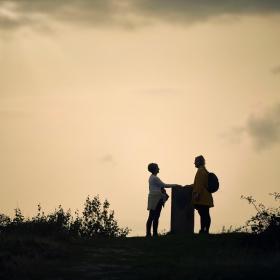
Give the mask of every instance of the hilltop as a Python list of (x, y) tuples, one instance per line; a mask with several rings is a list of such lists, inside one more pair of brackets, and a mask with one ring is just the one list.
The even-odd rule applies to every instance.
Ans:
[(147, 239), (143, 237), (115, 238), (111, 239), (105, 238), (85, 241), (85, 240), (62, 237), (46, 237), (31, 235), (4, 234), (0, 236), (0, 279), (77, 279), (81, 280), (86, 279), (275, 279), (279, 277), (280, 244), (278, 240), (261, 239), (255, 236), (243, 233), (226, 233), (228, 234), (178, 236), (167, 235), (154, 239)]

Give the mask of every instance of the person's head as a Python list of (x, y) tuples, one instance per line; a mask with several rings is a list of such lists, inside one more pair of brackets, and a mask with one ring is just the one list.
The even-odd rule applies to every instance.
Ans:
[(205, 165), (205, 159), (201, 154), (199, 157), (198, 155), (195, 159), (194, 163), (196, 168), (197, 168), (201, 167)]
[(148, 166), (148, 171), (152, 173), (154, 175), (158, 174), (160, 169), (159, 170), (158, 164), (154, 163), (150, 163)]

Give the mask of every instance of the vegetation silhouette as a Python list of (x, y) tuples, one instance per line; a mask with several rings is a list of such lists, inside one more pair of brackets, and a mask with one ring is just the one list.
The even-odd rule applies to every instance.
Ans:
[(127, 227), (123, 228), (120, 228), (114, 216), (114, 211), (109, 209), (110, 205), (107, 199), (102, 203), (97, 195), (91, 199), (88, 195), (84, 204), (84, 209), (81, 216), (78, 211), (75, 211), (73, 216), (70, 209), (66, 211), (63, 209), (61, 205), (51, 213), (46, 215), (39, 203), (36, 216), (29, 218), (25, 218), (19, 208), (15, 208), (15, 215), (13, 219), (4, 214), (0, 214), (0, 234), (7, 233), (21, 233), (45, 235), (68, 236), (77, 237), (87, 239), (92, 239), (98, 237), (108, 237), (113, 238), (122, 237), (126, 237), (130, 231)]
[[(241, 196), (241, 198), (247, 200), (249, 204), (253, 205), (257, 212), (257, 213), (246, 222), (246, 225), (240, 228), (239, 231), (245, 230), (262, 237), (268, 237), (268, 239), (272, 240), (276, 237), (280, 241), (280, 206), (276, 207), (266, 207), (263, 203), (259, 203), (251, 196)], [(280, 193), (276, 192), (268, 194), (273, 197), (275, 201), (280, 202)]]
[[(18, 208), (13, 219), (3, 214), (0, 215), (0, 279), (19, 279), (23, 280), (36, 279), (130, 279), (227, 279), (231, 280), (242, 279), (278, 279), (280, 254), (279, 225), (280, 214), (279, 207), (266, 207), (259, 204), (251, 197), (242, 197), (256, 208), (257, 213), (242, 227), (236, 230), (225, 233), (203, 235), (171, 235), (167, 234), (154, 239), (148, 239), (144, 237), (114, 238), (127, 236), (128, 228), (120, 229), (114, 218), (114, 212), (109, 210), (109, 203), (101, 202), (98, 196), (92, 199), (88, 197), (81, 215), (77, 212), (72, 215), (70, 210), (66, 211), (60, 206), (53, 212), (46, 215), (39, 204), (37, 215), (27, 220)], [(272, 194), (278, 203), (280, 197), (279, 193)]]

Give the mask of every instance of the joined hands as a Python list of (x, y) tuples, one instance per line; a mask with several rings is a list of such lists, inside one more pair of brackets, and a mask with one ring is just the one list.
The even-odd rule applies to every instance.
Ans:
[(174, 184), (174, 187), (177, 188), (184, 188), (191, 187), (194, 185), (184, 185)]

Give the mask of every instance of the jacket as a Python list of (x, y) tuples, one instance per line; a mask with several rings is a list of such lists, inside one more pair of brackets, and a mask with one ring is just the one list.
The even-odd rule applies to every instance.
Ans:
[(208, 172), (205, 167), (199, 167), (195, 176), (193, 187), (192, 199), (192, 203), (194, 206), (199, 205), (203, 205), (211, 207), (214, 207), (212, 194), (208, 192), (207, 188), (208, 186)]

